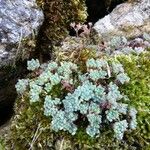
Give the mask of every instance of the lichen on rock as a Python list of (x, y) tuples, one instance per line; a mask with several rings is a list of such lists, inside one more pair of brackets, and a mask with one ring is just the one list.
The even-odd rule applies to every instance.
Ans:
[(21, 57), (24, 52), (29, 54), (29, 49), (25, 47), (26, 44), (21, 41), (27, 40), (31, 40), (33, 36), (32, 35), (37, 33), (39, 28), (43, 21), (43, 13), (36, 3), (35, 0), (29, 0), (31, 1), (25, 0), (1, 0), (0, 3), (0, 66), (9, 65), (7, 64), (12, 64), (12, 62), (16, 61), (16, 58)]
[(149, 0), (142, 0), (138, 2), (129, 3), (125, 3), (117, 6), (113, 11), (113, 12), (98, 21), (94, 26), (95, 31), (98, 33), (99, 37), (104, 39), (107, 40), (111, 39), (114, 36), (124, 36), (128, 38), (137, 37), (141, 35), (144, 32), (150, 33), (150, 9)]

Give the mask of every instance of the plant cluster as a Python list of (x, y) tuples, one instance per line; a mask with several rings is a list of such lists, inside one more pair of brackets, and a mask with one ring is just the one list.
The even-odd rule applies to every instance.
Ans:
[(141, 37), (133, 39), (128, 39), (128, 40), (124, 37), (114, 37), (109, 41), (102, 41), (97, 38), (99, 37), (95, 37), (92, 35), (93, 33), (92, 31), (91, 34), (89, 36), (85, 37), (86, 36), (80, 37), (68, 37), (62, 42), (60, 47), (56, 47), (54, 48), (55, 50), (54, 56), (56, 57), (56, 60), (71, 60), (77, 62), (81, 60), (81, 61), (85, 61), (89, 58), (105, 57), (103, 56), (110, 57), (111, 55), (112, 59), (114, 56), (125, 55), (131, 55), (129, 54), (137, 55), (137, 56), (143, 53), (147, 52), (147, 50), (150, 46), (150, 41), (149, 39), (150, 35), (146, 33), (144, 33)]
[(124, 37), (115, 37), (108, 42), (103, 44), (101, 51), (102, 50), (104, 50), (108, 55), (112, 55), (129, 54), (134, 54), (138, 55), (144, 52), (145, 52), (145, 51), (149, 46), (150, 48), (150, 45), (149, 34), (145, 33), (141, 36), (143, 37), (136, 38), (132, 40), (129, 40), (129, 41)]
[[(29, 75), (31, 79), (25, 79), (19, 80), (16, 86), (19, 95), (21, 94), (16, 103), (15, 111), (16, 113), (10, 132), (7, 137), (8, 138), (5, 145), (19, 149), (25, 146), (27, 150), (32, 146), (36, 149), (61, 149), (63, 144), (63, 149), (65, 150), (84, 149), (118, 149), (122, 150), (127, 149), (149, 149), (150, 135), (150, 123), (149, 102), (150, 98), (149, 93), (150, 88), (149, 86), (150, 80), (149, 75), (150, 59), (149, 46), (150, 48), (149, 34), (144, 33), (143, 36), (133, 39), (127, 40), (122, 37), (117, 37), (121, 42), (113, 40), (108, 42), (95, 43), (90, 35), (87, 37), (70, 37), (66, 38), (56, 53), (56, 61), (40, 65), (39, 64), (38, 60), (32, 60), (28, 62), (28, 67), (30, 71), (34, 71)], [(139, 53), (131, 52), (122, 52), (122, 48), (126, 48), (135, 49), (140, 47), (145, 50)], [(110, 59), (106, 61), (105, 56), (109, 56)], [(116, 56), (116, 52), (121, 55)], [(95, 95), (99, 95), (98, 99)], [(136, 117), (137, 111), (138, 112), (137, 119)], [(133, 131), (129, 129), (136, 129)], [(94, 98), (92, 98), (94, 92)], [(76, 134), (73, 136), (70, 134)]]
[[(32, 70), (39, 69), (41, 73), (37, 76), (31, 79), (24, 80), (19, 80), (16, 87), (18, 93), (24, 95), (22, 92), (26, 93), (28, 92), (31, 105), (36, 102), (44, 101), (43, 110), (44, 108), (44, 115), (50, 118), (51, 122), (51, 128), (55, 131), (67, 131), (73, 135), (76, 134), (77, 130), (82, 123), (86, 129), (86, 133), (92, 137), (99, 137), (101, 129), (107, 126), (111, 127), (112, 125), (116, 138), (122, 140), (124, 132), (128, 129), (135, 129), (137, 124), (136, 119), (136, 113), (135, 109), (131, 108), (123, 102), (127, 98), (119, 90), (119, 85), (127, 83), (130, 79), (124, 71), (123, 66), (118, 62), (114, 62), (103, 59), (87, 59), (86, 64), (85, 71), (81, 71), (77, 65), (73, 63), (64, 61), (59, 63), (51, 62), (44, 66), (40, 67), (39, 62), (33, 59), (30, 61), (28, 61), (28, 69)], [(28, 86), (26, 85), (28, 80)], [(39, 66), (38, 68), (34, 66)]]

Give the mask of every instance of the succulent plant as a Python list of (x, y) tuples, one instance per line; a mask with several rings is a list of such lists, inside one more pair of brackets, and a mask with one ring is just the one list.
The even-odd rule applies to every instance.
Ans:
[(28, 61), (27, 65), (27, 69), (33, 71), (36, 69), (38, 69), (40, 66), (39, 60), (37, 58), (36, 60), (32, 59), (29, 61)]
[[(149, 53), (147, 49), (149, 42), (143, 37), (130, 40), (123, 42), (117, 47), (112, 47), (106, 42), (99, 45), (89, 45), (93, 43), (79, 37), (77, 38), (71, 38), (72, 40), (76, 39), (75, 43), (73, 40), (71, 46), (69, 42), (64, 52), (64, 47), (60, 47), (59, 52), (59, 59), (40, 65), (40, 67), (35, 69), (35, 73), (32, 73), (30, 78), (26, 86), (22, 86), (24, 78), (18, 89), (24, 87), (22, 91), (17, 90), (17, 84), (16, 89), (21, 97), (18, 97), (17, 103), (17, 107), (15, 107), (16, 115), (7, 143), (10, 147), (15, 146), (19, 149), (23, 147), (29, 148), (37, 128), (40, 125), (39, 133), (36, 141), (34, 141), (34, 149), (48, 149), (59, 149), (57, 144), (58, 142), (61, 146), (64, 142), (63, 149), (67, 144), (67, 148), (72, 149), (85, 149), (89, 148), (94, 149), (133, 149), (140, 148), (146, 149), (149, 145), (149, 101), (149, 64)], [(43, 89), (41, 90), (34, 91), (37, 92), (36, 99), (30, 99), (30, 91), (32, 91), (32, 84), (34, 84)], [(122, 49), (126, 47), (132, 49), (133, 53), (123, 52)], [(137, 48), (140, 50), (145, 49), (139, 53), (136, 53)], [(100, 72), (105, 72), (101, 79)], [(122, 56), (116, 56), (115, 51)], [(111, 59), (104, 59), (107, 55)], [(105, 52), (108, 48), (109, 53)], [(75, 46), (77, 41), (79, 45)], [(123, 142), (119, 141), (123, 138)]]
[[(46, 67), (42, 70), (40, 76), (29, 79), (28, 78), (29, 86), (30, 87), (24, 86), (22, 91), (18, 93), (25, 94), (22, 92), (29, 88), (29, 98), (31, 103), (45, 100), (43, 107), (44, 111), (44, 115), (50, 118), (51, 122), (51, 128), (57, 132), (61, 130), (67, 131), (73, 135), (78, 131), (79, 125), (76, 123), (80, 116), (82, 118), (80, 122), (84, 121), (86, 118), (88, 123), (86, 129), (86, 133), (93, 137), (98, 137), (101, 129), (101, 125), (106, 121), (109, 125), (112, 121), (114, 125), (114, 131), (118, 139), (123, 139), (123, 134), (127, 127), (123, 125), (120, 116), (131, 116), (131, 120), (126, 122), (127, 125), (133, 129), (135, 129), (136, 125), (136, 114), (132, 108), (128, 114), (128, 105), (120, 102), (124, 97), (119, 90), (119, 86), (115, 83), (115, 78), (122, 84), (129, 81), (129, 77), (124, 72), (122, 65), (118, 62), (114, 62), (103, 59), (92, 59), (87, 60), (86, 64), (85, 71), (83, 72), (79, 70), (79, 66), (71, 62), (64, 61), (59, 63), (53, 62), (49, 62)], [(38, 60), (32, 60), (28, 62), (28, 70), (34, 70), (40, 68)], [(101, 80), (108, 80), (109, 78), (110, 81), (102, 85)], [(16, 87), (18, 90), (18, 85), (26, 79), (21, 80), (17, 83)], [(108, 75), (108, 66), (111, 71), (110, 75)], [(35, 66), (32, 65), (35, 64)]]
[(27, 79), (19, 79), (16, 85), (15, 86), (16, 90), (18, 94), (23, 94), (25, 91), (29, 83), (29, 80)]

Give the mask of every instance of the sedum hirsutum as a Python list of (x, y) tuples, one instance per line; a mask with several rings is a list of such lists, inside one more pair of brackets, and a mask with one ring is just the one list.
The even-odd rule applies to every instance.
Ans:
[(125, 37), (121, 37), (117, 36), (113, 38), (112, 38), (109, 43), (111, 47), (114, 47), (115, 48), (120, 46), (123, 45), (127, 44), (127, 39)]
[(117, 75), (117, 80), (120, 82), (122, 83), (120, 84), (124, 84), (125, 82), (129, 82), (130, 78), (126, 75), (128, 74), (123, 73), (119, 73), (121, 74)]
[(110, 57), (110, 55), (121, 55), (123, 54), (128, 55), (130, 54), (139, 55), (146, 52), (147, 50), (148, 48), (149, 50), (150, 44), (150, 35), (146, 33), (143, 33), (140, 38), (136, 38), (131, 40), (128, 40), (124, 37), (114, 36), (111, 40), (107, 42), (104, 49), (106, 49), (103, 51), (105, 51), (104, 53)]
[(34, 102), (39, 101), (40, 97), (39, 96), (42, 91), (42, 87), (41, 86), (36, 84), (35, 82), (31, 82), (30, 85), (30, 89), (29, 94), (30, 98), (30, 102)]
[(87, 116), (89, 123), (88, 127), (86, 129), (87, 135), (88, 133), (91, 137), (95, 137), (93, 136), (100, 134), (100, 130), (99, 130), (101, 122), (102, 117), (100, 116), (102, 115), (88, 114)]
[(120, 139), (120, 141), (123, 137), (124, 132), (127, 130), (128, 126), (128, 124), (126, 120), (122, 120), (122, 121), (115, 122), (114, 127), (114, 131), (117, 138), (118, 139)]
[(121, 100), (123, 97), (124, 96), (120, 93), (119, 88), (117, 85), (111, 82), (110, 82), (108, 86), (108, 90), (107, 99), (109, 102), (110, 103), (113, 105), (117, 105), (117, 101)]
[(29, 80), (27, 79), (23, 79), (21, 80), (20, 78), (15, 86), (16, 90), (18, 93), (19, 94), (23, 94), (25, 91), (29, 83)]
[(55, 116), (56, 112), (57, 114), (58, 109), (57, 105), (60, 104), (61, 104), (60, 99), (56, 98), (58, 99), (55, 98), (54, 100), (50, 97), (52, 96), (46, 96), (45, 98), (44, 105), (44, 109), (45, 107), (44, 111), (44, 115), (49, 116)]
[(36, 60), (32, 59), (31, 60), (27, 62), (27, 69), (33, 71), (36, 69), (38, 69), (40, 66), (39, 60), (37, 58)]
[(130, 124), (129, 125), (131, 129), (136, 129), (137, 123), (137, 121), (136, 116), (137, 112), (135, 108), (130, 108), (129, 113), (129, 114), (131, 117)]
[(114, 62), (113, 61), (112, 66), (113, 72), (116, 74), (123, 73), (124, 71), (122, 64)]
[(120, 103), (116, 106), (118, 107), (115, 107), (119, 113), (126, 114), (127, 114), (128, 109), (128, 105), (126, 104)]
[(118, 120), (119, 118), (119, 112), (116, 110), (111, 109), (107, 111), (106, 112), (107, 116), (106, 114), (108, 120), (111, 122), (114, 120)]
[(150, 34), (146, 33), (145, 34), (144, 32), (143, 37), (145, 40), (150, 41)]
[[(25, 92), (28, 92), (31, 104), (35, 102), (38, 103), (38, 101), (44, 101), (43, 109), (45, 117), (49, 117), (50, 121), (51, 128), (56, 132), (61, 130), (66, 131), (74, 135), (77, 131), (81, 124), (85, 124), (85, 130), (88, 135), (92, 137), (96, 137), (99, 136), (105, 123), (111, 128), (113, 127), (114, 132), (117, 139), (122, 139), (125, 131), (129, 129), (136, 129), (136, 110), (133, 108), (129, 108), (128, 104), (122, 103), (125, 97), (119, 90), (119, 86), (116, 81), (119, 81), (119, 84), (123, 84), (129, 82), (129, 78), (125, 72), (122, 65), (118, 62), (114, 62), (103, 59), (92, 59), (87, 59), (85, 70), (81, 71), (77, 65), (71, 62), (64, 61), (59, 63), (55, 62), (50, 62), (44, 67), (40, 67), (38, 60), (33, 60), (28, 62), (28, 70), (34, 70), (40, 68), (40, 75), (34, 77), (30, 79), (25, 79), (19, 80), (16, 85), (16, 89), (18, 93), (24, 95)], [(131, 119), (125, 120), (121, 118), (127, 118), (127, 117)]]

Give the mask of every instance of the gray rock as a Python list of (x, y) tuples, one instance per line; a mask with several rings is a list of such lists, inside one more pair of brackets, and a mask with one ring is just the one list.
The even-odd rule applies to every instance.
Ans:
[(43, 22), (44, 17), (43, 13), (38, 7), (36, 3), (36, 0), (0, 0), (0, 67), (4, 65), (7, 65), (15, 61), (15, 60), (19, 55), (17, 54), (22, 54), (25, 49), (23, 42), (23, 40), (29, 40), (32, 38), (32, 34), (35, 33), (35, 35), (38, 31), (40, 26)]
[(149, 33), (150, 31), (150, 0), (140, 0), (139, 2), (131, 3), (124, 3), (119, 5), (108, 15), (96, 22), (93, 28), (97, 32), (100, 39), (110, 40), (113, 36), (124, 36), (128, 38), (140, 36), (143, 32)]

